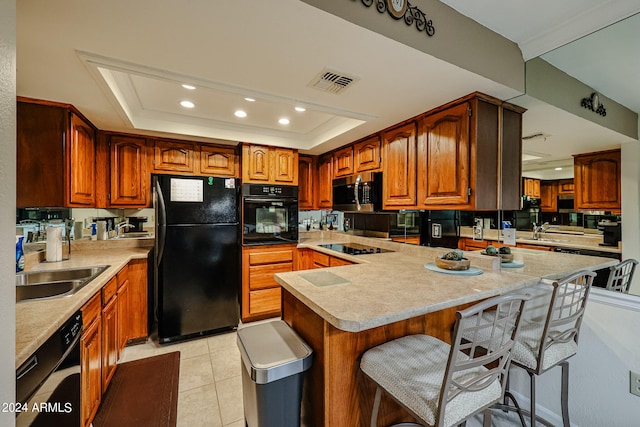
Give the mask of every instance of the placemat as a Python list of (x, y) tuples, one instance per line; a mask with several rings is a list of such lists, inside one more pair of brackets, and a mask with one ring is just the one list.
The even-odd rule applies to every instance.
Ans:
[(342, 277), (332, 273), (323, 271), (316, 272), (300, 274), (300, 277), (308, 281), (312, 284), (318, 287), (330, 286), (334, 285), (345, 284), (349, 284), (350, 281)]
[(452, 275), (470, 276), (479, 275), (484, 272), (479, 268), (474, 266), (470, 266), (468, 270), (448, 270), (440, 268), (433, 262), (431, 263), (424, 264), (424, 268), (428, 270), (440, 273)]

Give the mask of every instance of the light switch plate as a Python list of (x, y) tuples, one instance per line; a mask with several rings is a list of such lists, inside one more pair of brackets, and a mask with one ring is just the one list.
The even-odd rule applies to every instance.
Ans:
[(637, 372), (630, 371), (630, 393), (640, 397), (640, 373), (635, 373)]

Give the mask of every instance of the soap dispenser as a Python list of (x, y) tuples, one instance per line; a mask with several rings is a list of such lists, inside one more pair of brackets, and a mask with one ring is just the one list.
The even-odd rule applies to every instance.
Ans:
[(20, 236), (22, 237), (16, 237), (16, 272), (19, 272), (24, 270), (25, 262), (24, 258), (23, 245), (23, 241), (24, 237)]

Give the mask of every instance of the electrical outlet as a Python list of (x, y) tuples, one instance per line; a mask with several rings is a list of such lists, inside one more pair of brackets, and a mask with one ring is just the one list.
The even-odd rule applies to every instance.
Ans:
[(636, 395), (636, 396), (640, 396), (640, 373), (635, 373), (637, 372), (630, 371), (630, 393)]

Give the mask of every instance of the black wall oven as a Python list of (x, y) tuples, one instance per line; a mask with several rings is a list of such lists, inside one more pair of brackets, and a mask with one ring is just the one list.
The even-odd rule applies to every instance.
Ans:
[(242, 190), (243, 200), (243, 245), (289, 244), (298, 242), (298, 186), (267, 185), (261, 184), (243, 184)]

